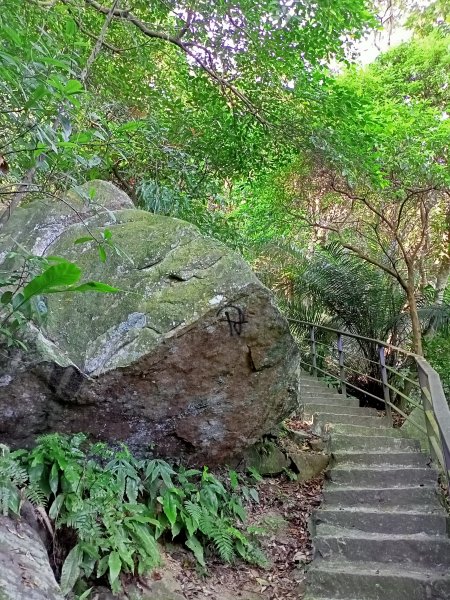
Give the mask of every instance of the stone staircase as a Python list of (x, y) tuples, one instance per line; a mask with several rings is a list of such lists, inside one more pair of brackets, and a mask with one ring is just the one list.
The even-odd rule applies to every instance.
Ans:
[(333, 456), (326, 477), (323, 503), (313, 516), (311, 528), (315, 553), (307, 575), (307, 590), (304, 600), (450, 600), (450, 540), (447, 534), (447, 513), (440, 500), (437, 487), (438, 474), (416, 440), (404, 438), (400, 430), (391, 428), (385, 417), (380, 417), (374, 409), (360, 407), (357, 399), (343, 396), (315, 378), (304, 373), (301, 383), (301, 396), (305, 414), (313, 418), (314, 427), (326, 436), (329, 430), (329, 448)]

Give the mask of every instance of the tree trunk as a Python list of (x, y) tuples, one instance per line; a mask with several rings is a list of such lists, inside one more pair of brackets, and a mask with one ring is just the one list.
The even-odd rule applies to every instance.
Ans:
[(443, 302), (445, 290), (448, 284), (449, 279), (450, 275), (450, 256), (446, 256), (442, 261), (436, 278), (435, 291), (435, 304), (441, 305)]
[(442, 253), (442, 257), (436, 278), (435, 291), (435, 298), (434, 300), (436, 304), (442, 304), (446, 287), (447, 287), (450, 275), (450, 202), (448, 202), (446, 210), (446, 229), (443, 236)]
[(422, 341), (422, 335), (420, 322), (418, 312), (417, 304), (414, 291), (414, 284), (408, 281), (407, 290), (406, 289), (409, 307), (412, 329), (412, 340), (413, 352), (419, 355), (423, 356)]

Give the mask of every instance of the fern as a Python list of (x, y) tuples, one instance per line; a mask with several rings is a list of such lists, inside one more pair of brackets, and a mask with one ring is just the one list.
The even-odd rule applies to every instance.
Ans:
[(11, 453), (8, 447), (2, 444), (0, 448), (0, 511), (5, 517), (11, 512), (18, 515), (21, 509), (22, 504), (26, 499), (35, 505), (45, 505), (46, 501), (46, 495), (40, 487), (29, 482), (29, 476), (27, 470), (17, 460), (15, 453)]
[(35, 506), (46, 506), (47, 502), (47, 497), (43, 490), (38, 486), (34, 484), (30, 484), (24, 488), (23, 493), (23, 497), (28, 501)]
[(228, 528), (219, 524), (218, 524), (212, 534), (211, 537), (217, 549), (218, 553), (222, 560), (226, 562), (231, 562), (235, 556), (234, 547), (233, 541), (228, 531)]
[(191, 501), (187, 501), (185, 504), (185, 507), (187, 511), (197, 525), (198, 526), (202, 517), (203, 513), (203, 510), (201, 506)]
[(10, 453), (8, 448), (0, 446), (0, 509), (4, 515), (11, 511), (19, 513), (21, 503), (25, 500), (41, 505), (49, 501), (48, 515), (54, 522), (56, 537), (68, 527), (74, 532), (77, 542), (67, 555), (62, 571), (61, 587), (68, 594), (78, 581), (107, 575), (114, 593), (120, 591), (121, 574), (141, 574), (159, 564), (160, 558), (156, 539), (165, 533), (185, 538), (186, 545), (201, 565), (205, 566), (203, 547), (209, 545), (225, 562), (231, 562), (238, 555), (249, 561), (261, 562), (256, 550), (246, 533), (235, 527), (237, 519), (245, 520), (245, 513), (239, 493), (244, 494), (248, 487), (239, 488), (239, 477), (235, 472), (230, 473), (231, 481), (226, 485), (205, 468), (201, 471), (181, 468), (177, 471), (164, 460), (139, 461), (124, 447), (117, 453), (100, 444), (89, 445), (84, 435), (69, 437), (52, 434), (41, 437), (36, 447), (30, 452)]
[(219, 555), (224, 562), (231, 562), (235, 555), (233, 547), (233, 538), (231, 534), (229, 524), (227, 520), (219, 518), (210, 514), (205, 510), (203, 510), (199, 520), (199, 526), (200, 530), (205, 537), (211, 540), (216, 548)]

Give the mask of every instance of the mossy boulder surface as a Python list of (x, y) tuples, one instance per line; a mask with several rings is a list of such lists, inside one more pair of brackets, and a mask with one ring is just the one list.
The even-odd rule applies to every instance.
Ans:
[[(84, 280), (98, 280), (120, 288), (120, 293), (54, 294), (45, 299), (49, 313), (46, 323), (30, 333), (32, 353), (25, 357), (18, 352), (3, 364), (0, 386), (1, 437), (13, 445), (29, 443), (36, 434), (48, 431), (86, 431), (99, 439), (126, 442), (136, 450), (155, 444), (159, 453), (167, 455), (189, 455), (194, 461), (223, 462), (254, 442), (296, 407), (298, 387), (298, 354), (285, 319), (280, 314), (268, 289), (264, 287), (241, 257), (216, 240), (203, 236), (195, 226), (180, 220), (137, 210), (125, 194), (107, 182), (95, 181), (70, 191), (65, 202), (38, 198), (16, 211), (0, 233), (0, 262), (16, 241), (37, 254), (65, 256), (82, 267)], [(111, 230), (114, 249), (109, 248), (106, 262), (100, 261), (95, 241), (76, 245), (74, 240), (87, 235), (86, 228), (97, 237), (106, 229)]]

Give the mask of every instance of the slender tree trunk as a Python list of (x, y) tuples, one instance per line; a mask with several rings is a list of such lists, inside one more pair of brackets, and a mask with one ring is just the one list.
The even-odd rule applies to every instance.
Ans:
[(442, 304), (446, 287), (447, 287), (450, 275), (450, 200), (447, 204), (446, 215), (446, 229), (443, 238), (443, 249), (442, 258), (436, 278), (435, 291), (435, 298), (434, 300), (436, 304)]
[(406, 293), (408, 301), (411, 321), (412, 329), (412, 340), (413, 352), (419, 355), (423, 355), (421, 326), (419, 318), (417, 304), (415, 296), (414, 284), (409, 277)]
[(446, 256), (442, 261), (436, 278), (435, 291), (435, 303), (441, 305), (443, 302), (445, 289), (447, 287), (450, 275), (450, 256)]

